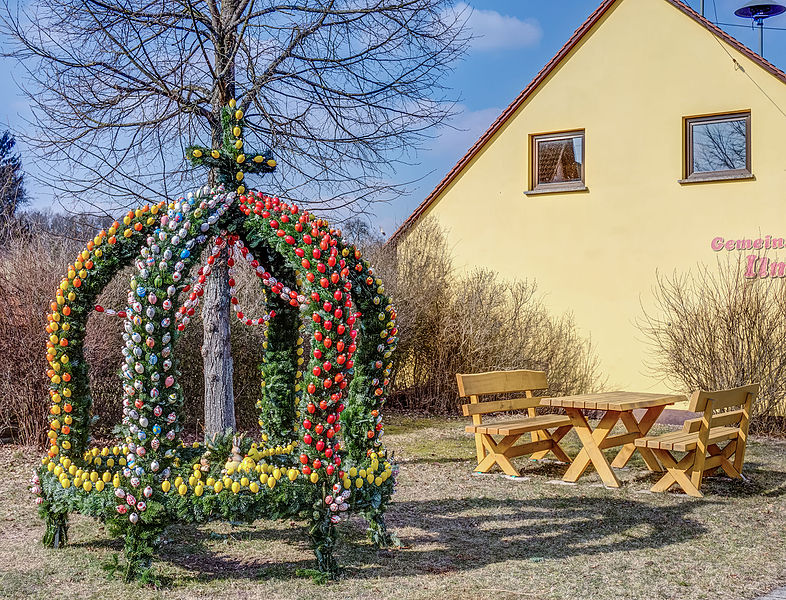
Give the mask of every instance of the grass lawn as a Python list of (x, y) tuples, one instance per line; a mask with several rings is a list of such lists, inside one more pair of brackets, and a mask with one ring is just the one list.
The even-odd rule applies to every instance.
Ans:
[[(653, 479), (638, 456), (619, 475), (624, 484), (620, 490), (605, 489), (593, 470), (573, 485), (556, 484), (566, 467), (555, 462), (536, 463), (518, 459), (526, 479), (513, 481), (497, 474), (473, 475), (474, 443), (459, 420), (390, 418), (386, 438), (401, 467), (398, 490), (389, 511), (388, 523), (406, 546), (401, 550), (376, 552), (365, 540), (363, 521), (355, 518), (341, 526), (345, 537), (339, 554), (347, 574), (342, 581), (320, 585), (295, 575), (296, 568), (312, 568), (313, 557), (300, 524), (258, 522), (252, 527), (217, 524), (201, 528), (171, 527), (156, 564), (163, 584), (159, 589), (124, 584), (103, 569), (122, 548), (94, 520), (72, 515), (69, 548), (51, 551), (40, 546), (43, 529), (26, 486), (38, 455), (34, 450), (0, 446), (0, 598), (99, 598), (103, 600), (170, 598), (399, 598), (407, 600), (416, 598), (663, 599), (752, 599), (786, 582), (786, 442), (756, 439), (749, 444), (745, 472), (748, 482), (714, 478), (705, 481), (703, 499), (692, 499), (681, 493), (649, 494)], [(576, 454), (579, 442), (572, 432), (566, 440), (569, 454)]]

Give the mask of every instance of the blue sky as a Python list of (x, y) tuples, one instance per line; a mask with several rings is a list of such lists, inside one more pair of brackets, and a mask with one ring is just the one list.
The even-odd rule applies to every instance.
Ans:
[[(452, 124), (456, 129), (447, 129), (437, 132), (431, 148), (420, 153), (419, 164), (399, 171), (396, 176), (397, 181), (421, 180), (409, 188), (408, 194), (387, 205), (377, 205), (374, 222), (389, 235), (415, 208), (499, 114), (517, 95), (596, 7), (601, 0), (465, 0), (474, 10), (469, 24), (476, 39), (464, 60), (457, 64), (447, 83), (460, 99), (460, 113)], [(745, 0), (705, 0), (705, 15), (739, 40), (757, 50), (758, 34), (751, 29), (749, 22), (734, 16), (733, 11), (743, 4)], [(0, 126), (15, 128), (23, 126), (22, 117), (26, 115), (26, 105), (12, 79), (14, 68), (12, 60), (0, 58), (0, 76), (7, 84), (0, 87)], [(766, 31), (765, 55), (772, 63), (786, 69), (786, 14), (770, 19), (767, 24), (774, 29)], [(49, 200), (45, 193), (35, 194), (39, 198), (36, 208), (44, 208)], [(689, 4), (698, 11), (700, 0), (689, 0)]]

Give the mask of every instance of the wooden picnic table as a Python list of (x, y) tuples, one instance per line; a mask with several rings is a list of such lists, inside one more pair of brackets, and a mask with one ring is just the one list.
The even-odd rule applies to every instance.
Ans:
[[(618, 391), (541, 399), (541, 406), (563, 408), (567, 413), (582, 443), (583, 447), (563, 477), (564, 481), (575, 482), (592, 463), (605, 485), (619, 488), (620, 482), (611, 467), (620, 468), (625, 466), (638, 449), (650, 471), (663, 472), (662, 467), (651, 450), (635, 446), (635, 440), (646, 435), (667, 406), (688, 399), (682, 395)], [(583, 413), (589, 410), (605, 411), (594, 431)], [(622, 446), (610, 466), (601, 450)], [(618, 421), (623, 423), (627, 433), (610, 435)], [(638, 420), (633, 412), (638, 409), (644, 409), (644, 413)]]

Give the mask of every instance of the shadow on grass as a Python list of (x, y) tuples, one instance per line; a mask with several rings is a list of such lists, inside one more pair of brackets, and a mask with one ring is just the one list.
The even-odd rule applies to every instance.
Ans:
[[(744, 464), (743, 473), (743, 479), (734, 479), (729, 477), (720, 470), (711, 476), (705, 476), (702, 482), (701, 492), (707, 496), (715, 496), (719, 502), (737, 498), (749, 498), (753, 497), (774, 498), (786, 495), (786, 472), (767, 469), (765, 465), (754, 462)], [(652, 485), (661, 478), (662, 473), (644, 472), (634, 477), (632, 481), (645, 484)], [(669, 493), (681, 493), (678, 486), (674, 484)]]
[[(573, 557), (600, 555), (623, 555), (628, 552), (668, 547), (703, 536), (708, 529), (691, 513), (738, 498), (783, 496), (786, 491), (786, 472), (767, 470), (766, 465), (753, 461), (745, 467), (747, 482), (720, 476), (707, 479), (702, 489), (708, 495), (702, 500), (692, 500), (679, 493), (665, 506), (643, 499), (586, 496), (576, 487), (574, 495), (520, 499), (484, 497), (463, 497), (438, 500), (395, 502), (389, 507), (388, 526), (401, 535), (407, 548), (399, 551), (377, 551), (365, 539), (365, 523), (357, 517), (342, 525), (338, 560), (346, 566), (346, 577), (359, 580), (411, 575), (470, 574), (476, 569), (507, 562), (521, 570), (531, 563), (568, 560)], [(161, 585), (171, 589), (218, 579), (233, 580), (285, 581), (298, 579), (297, 570), (315, 567), (302, 522), (289, 527), (259, 528), (247, 524), (222, 534), (208, 529), (174, 525), (168, 529), (157, 561), (167, 562), (181, 570), (177, 575), (163, 575)], [(294, 557), (260, 556), (257, 548), (245, 555), (236, 544), (280, 542), (297, 549)], [(531, 472), (539, 477), (562, 476), (565, 466), (552, 461), (539, 463)], [(74, 546), (98, 546), (122, 550), (119, 540), (95, 540)], [(465, 459), (419, 458), (408, 463), (461, 462)], [(640, 483), (656, 481), (660, 475), (643, 472), (632, 479)]]
[[(159, 584), (166, 588), (179, 587), (195, 582), (208, 582), (214, 579), (287, 580), (296, 578), (296, 570), (314, 568), (314, 559), (310, 556), (298, 561), (288, 561), (275, 558), (265, 559), (252, 555), (247, 558), (226, 555), (231, 552), (232, 545), (244, 542), (284, 542), (288, 545), (308, 550), (305, 526), (301, 523), (287, 528), (256, 528), (252, 525), (245, 524), (227, 533), (217, 533), (202, 527), (172, 525), (165, 531), (162, 546), (154, 561), (167, 562), (186, 571), (177, 575), (177, 582), (168, 575), (161, 575)], [(221, 551), (221, 543), (226, 543), (227, 554)]]
[[(414, 528), (422, 531), (404, 540), (413, 547), (408, 551), (389, 554), (396, 567), (385, 572), (396, 573), (403, 569), (414, 574), (470, 571), (492, 564), (511, 560), (539, 562), (545, 560), (558, 560), (577, 556), (628, 552), (648, 548), (658, 548), (687, 541), (706, 533), (706, 528), (690, 516), (696, 502), (683, 502), (670, 506), (654, 506), (649, 503), (620, 499), (574, 496), (522, 500), (482, 498), (472, 499), (468, 498), (429, 502), (396, 503), (389, 520), (395, 529)], [(372, 577), (384, 576), (384, 572), (373, 571)], [(363, 571), (354, 574), (363, 578)]]
[[(695, 538), (706, 532), (705, 527), (689, 516), (697, 502), (680, 502), (672, 506), (659, 506), (631, 500), (574, 496), (526, 500), (470, 498), (395, 503), (391, 507), (388, 520), (393, 531), (416, 530), (403, 540), (408, 549), (397, 551), (377, 551), (364, 540), (363, 523), (356, 519), (342, 527), (341, 562), (346, 565), (346, 577), (360, 579), (396, 576), (404, 572), (413, 575), (429, 575), (453, 572), (470, 572), (488, 565), (512, 560), (536, 562), (569, 558), (573, 556), (624, 552), (667, 546)], [(311, 556), (298, 560), (243, 558), (223, 555), (211, 543), (216, 536), (204, 530), (178, 531), (178, 544), (165, 544), (157, 559), (185, 569), (189, 573), (178, 576), (178, 581), (166, 578), (162, 583), (168, 587), (216, 579), (281, 580), (296, 579), (296, 570), (315, 566)], [(307, 551), (308, 543), (302, 527), (284, 530), (247, 529), (232, 538), (250, 541), (283, 538), (290, 544)]]

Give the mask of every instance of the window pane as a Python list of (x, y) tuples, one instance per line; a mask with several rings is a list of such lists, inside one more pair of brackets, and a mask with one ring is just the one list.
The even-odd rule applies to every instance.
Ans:
[(747, 169), (747, 119), (737, 119), (728, 121), (694, 123), (692, 127), (693, 137), (693, 173)]
[(538, 184), (582, 181), (582, 137), (574, 137), (565, 139), (547, 140), (538, 142)]

